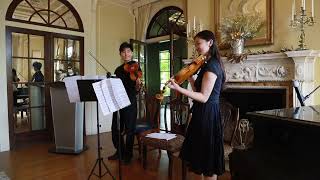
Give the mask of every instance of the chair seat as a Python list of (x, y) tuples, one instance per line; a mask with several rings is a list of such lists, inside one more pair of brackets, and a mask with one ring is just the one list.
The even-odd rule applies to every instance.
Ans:
[(172, 140), (157, 139), (144, 136), (141, 139), (143, 145), (145, 145), (160, 149), (165, 150), (167, 150), (174, 153), (180, 151), (181, 148), (184, 140), (185, 139), (182, 135), (176, 134), (176, 138), (170, 139)]

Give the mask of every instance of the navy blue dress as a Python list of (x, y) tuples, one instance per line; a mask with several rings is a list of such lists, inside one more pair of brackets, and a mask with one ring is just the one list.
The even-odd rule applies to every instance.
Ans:
[(204, 73), (208, 71), (212, 72), (217, 75), (217, 78), (214, 87), (208, 100), (206, 103), (201, 103), (194, 100), (191, 123), (189, 125), (180, 155), (182, 160), (186, 161), (190, 170), (197, 174), (202, 174), (206, 176), (219, 175), (223, 174), (225, 170), (223, 140), (223, 129), (220, 114), (219, 101), (220, 91), (222, 86), (224, 75), (223, 71), (217, 59), (211, 58), (201, 69), (198, 74), (198, 76), (194, 84), (197, 92), (201, 92), (201, 86)]

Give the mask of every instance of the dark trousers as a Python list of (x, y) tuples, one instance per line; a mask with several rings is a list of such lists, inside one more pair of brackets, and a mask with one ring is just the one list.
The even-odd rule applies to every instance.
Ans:
[[(118, 146), (119, 140), (118, 138), (119, 134), (117, 128), (117, 112), (113, 112), (112, 127), (112, 139), (114, 146), (117, 150), (117, 153), (121, 152), (125, 157), (126, 158), (132, 158), (133, 152), (133, 148), (135, 132), (137, 115), (137, 105), (136, 100), (132, 101), (131, 105), (125, 108), (120, 110), (120, 129), (121, 135), (120, 139), (121, 145), (121, 149), (119, 152)], [(124, 139), (123, 135), (126, 135), (126, 142), (124, 145)]]
[(18, 104), (17, 100), (18, 92), (19, 91), (13, 91), (13, 102), (14, 106), (17, 106)]

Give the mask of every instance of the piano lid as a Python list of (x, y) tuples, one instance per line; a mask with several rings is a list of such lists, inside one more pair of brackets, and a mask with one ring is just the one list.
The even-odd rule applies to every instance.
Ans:
[(275, 119), (279, 119), (297, 122), (301, 121), (299, 122), (303, 123), (304, 122), (309, 123), (307, 122), (320, 126), (320, 105), (316, 105), (318, 106), (306, 106), (290, 108), (278, 109), (259, 111), (246, 113), (249, 115), (259, 115), (271, 117)]

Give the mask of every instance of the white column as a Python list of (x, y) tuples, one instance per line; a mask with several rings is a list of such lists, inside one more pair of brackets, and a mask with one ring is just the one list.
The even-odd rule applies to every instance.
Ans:
[[(310, 50), (307, 50), (303, 51), (294, 51), (286, 52), (286, 53), (289, 57), (293, 59), (294, 63), (295, 70), (295, 74), (294, 79), (299, 81), (302, 83), (301, 86), (301, 91), (303, 95), (304, 96), (308, 95), (315, 87), (315, 61), (320, 55), (320, 51)], [(314, 105), (314, 98), (312, 94), (305, 102), (306, 105)], [(295, 92), (293, 94), (293, 105), (300, 106), (300, 105), (297, 99)]]

